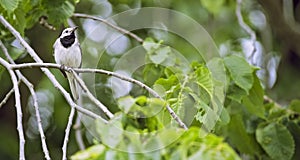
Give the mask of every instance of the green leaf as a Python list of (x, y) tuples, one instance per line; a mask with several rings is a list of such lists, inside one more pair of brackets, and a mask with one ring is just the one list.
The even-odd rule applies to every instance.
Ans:
[(211, 73), (208, 69), (208, 68), (203, 65), (199, 65), (197, 69), (196, 69), (194, 73), (195, 73), (197, 84), (203, 88), (208, 93), (211, 99), (213, 96), (213, 82)]
[(254, 82), (253, 86), (249, 92), (249, 95), (244, 97), (242, 100), (242, 102), (246, 107), (249, 112), (255, 115), (256, 115), (261, 118), (265, 118), (265, 109), (263, 104), (264, 98), (263, 100), (264, 93), (263, 89), (260, 83), (260, 81), (256, 75), (254, 75)]
[(162, 42), (161, 40), (159, 43), (157, 43), (151, 38), (149, 37), (145, 39), (143, 43), (143, 45), (144, 49), (148, 52), (146, 53), (152, 53), (157, 50), (160, 46)]
[(61, 23), (66, 22), (66, 20), (72, 16), (75, 10), (75, 8), (73, 4), (71, 2), (67, 1), (60, 2), (54, 1), (55, 2), (47, 1), (46, 6), (44, 7), (48, 8), (47, 15), (48, 13), (48, 21), (50, 24), (54, 24), (56, 26), (60, 25)]
[(212, 109), (207, 105), (204, 103), (199, 102), (202, 104), (198, 104), (199, 109), (196, 115), (195, 116), (196, 120), (197, 120), (204, 125), (205, 129), (209, 131), (209, 132), (212, 131), (216, 123), (219, 119), (219, 115)]
[(121, 110), (125, 113), (128, 113), (132, 107), (134, 104), (135, 106), (135, 99), (134, 99), (130, 96), (125, 96), (127, 97), (122, 97), (118, 99), (118, 105)]
[(248, 154), (257, 154), (259, 147), (257, 143), (255, 141), (254, 137), (250, 137), (252, 136), (246, 132), (246, 129), (241, 115), (239, 114), (235, 114), (231, 116), (231, 119), (228, 127), (228, 131), (229, 141), (241, 152)]
[(227, 95), (228, 98), (237, 102), (240, 103), (242, 102), (243, 97), (247, 96), (247, 92), (235, 84), (231, 84), (233, 85), (230, 85)]
[(169, 46), (165, 46), (167, 47), (162, 47), (156, 50), (156, 51), (149, 55), (150, 60), (154, 63), (156, 64), (160, 64), (168, 58), (170, 53), (171, 53), (171, 50)]
[(123, 129), (122, 124), (119, 119), (120, 119), (120, 116), (115, 116), (114, 119), (110, 120), (107, 125), (102, 121), (100, 120), (96, 121), (96, 129), (98, 134), (99, 134), (104, 145), (106, 145), (110, 147), (116, 147), (123, 139)]
[(272, 159), (281, 160), (286, 160), (291, 159), (294, 153), (295, 149), (295, 144), (292, 136), (288, 129), (283, 125), (282, 124), (274, 123), (269, 123), (271, 124), (263, 125), (259, 125), (259, 126), (256, 131), (256, 138), (259, 143), (262, 147)]
[(253, 82), (254, 82), (252, 73), (253, 71), (252, 67), (250, 66), (244, 58), (233, 55), (230, 56), (226, 57), (225, 56), (224, 61), (225, 65), (227, 68), (229, 72), (231, 77), (236, 84), (241, 88), (243, 89), (248, 93), (251, 88), (252, 88)]
[(71, 156), (71, 160), (94, 160), (98, 159), (99, 156), (104, 153), (106, 148), (105, 147), (104, 145), (99, 144), (88, 148), (85, 150), (80, 151), (75, 154)]
[(300, 113), (300, 100), (292, 100), (292, 101), (289, 106), (289, 110), (290, 109), (296, 112)]
[[(0, 3), (3, 8), (9, 12), (13, 12), (18, 6), (19, 2), (19, 0), (0, 0)], [(3, 12), (2, 10), (1, 12)]]
[(206, 9), (212, 13), (216, 14), (220, 12), (221, 8), (222, 6), (223, 8), (223, 5), (225, 1), (226, 0), (200, 0), (202, 4)]

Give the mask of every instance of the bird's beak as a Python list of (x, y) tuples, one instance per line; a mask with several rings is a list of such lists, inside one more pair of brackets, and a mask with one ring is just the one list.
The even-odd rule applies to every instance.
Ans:
[(79, 27), (77, 26), (76, 26), (72, 28), (72, 32), (73, 32)]

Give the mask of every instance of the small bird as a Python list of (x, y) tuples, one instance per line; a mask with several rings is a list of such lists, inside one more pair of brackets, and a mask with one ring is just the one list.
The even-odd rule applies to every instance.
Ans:
[[(81, 67), (82, 59), (82, 55), (81, 51), (80, 44), (75, 34), (75, 30), (79, 27), (72, 27), (68, 28), (65, 28), (55, 42), (53, 46), (54, 50), (54, 54), (55, 60), (56, 63), (64, 66), (77, 68)], [(77, 84), (76, 80), (72, 73), (70, 73), (62, 71), (65, 76), (68, 79), (71, 92), (74, 99), (74, 100), (78, 100), (79, 96), (79, 88)]]

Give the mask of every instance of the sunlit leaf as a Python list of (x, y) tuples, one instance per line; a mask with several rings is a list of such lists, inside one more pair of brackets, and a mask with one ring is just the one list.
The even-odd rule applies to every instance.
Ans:
[(239, 87), (243, 89), (248, 93), (249, 91), (252, 87), (254, 81), (253, 78), (252, 74), (253, 70), (251, 66), (247, 63), (247, 61), (241, 57), (235, 56), (236, 55), (232, 55), (228, 57), (226, 57), (224, 58), (224, 62), (229, 72), (232, 79)]
[(194, 70), (196, 78), (197, 82), (197, 84), (203, 88), (208, 93), (211, 98), (213, 97), (213, 82), (211, 74), (209, 70), (203, 65), (199, 66), (195, 71)]
[[(20, 0), (0, 0), (0, 4), (3, 8), (9, 12), (11, 12), (15, 10), (18, 6)], [(3, 12), (2, 10), (1, 12)]]

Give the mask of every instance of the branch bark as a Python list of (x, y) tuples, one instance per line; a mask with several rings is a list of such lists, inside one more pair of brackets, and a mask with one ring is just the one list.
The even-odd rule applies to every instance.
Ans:
[[(78, 73), (97, 73), (104, 74), (106, 75), (115, 77), (125, 81), (127, 81), (135, 84), (146, 90), (156, 98), (163, 100), (163, 98), (159, 96), (159, 94), (153, 90), (153, 89), (139, 81), (129, 77), (127, 77), (117, 73), (105, 70), (99, 69), (79, 68), (68, 68), (66, 65), (63, 69), (66, 71), (70, 71), (73, 70), (77, 72)], [(61, 69), (61, 65), (56, 64), (52, 63), (25, 63), (21, 64), (13, 65), (12, 68), (15, 69), (29, 68), (38, 67), (38, 68), (43, 67), (52, 68)], [(182, 121), (176, 114), (168, 104), (166, 107), (166, 108), (174, 120), (178, 123), (180, 127), (184, 128), (185, 130), (189, 129), (187, 127)]]

